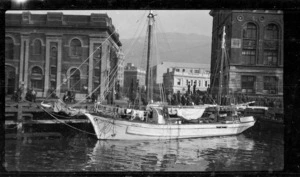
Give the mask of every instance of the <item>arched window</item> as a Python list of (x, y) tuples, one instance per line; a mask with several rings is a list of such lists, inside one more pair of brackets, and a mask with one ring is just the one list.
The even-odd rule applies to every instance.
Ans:
[(74, 68), (70, 70), (70, 76), (71, 74), (70, 81), (70, 89), (74, 89), (76, 91), (80, 91), (81, 86), (80, 79), (80, 71), (78, 69)]
[(41, 44), (42, 46), (40, 39), (39, 41), (38, 39), (34, 41), (33, 48), (33, 54), (38, 55), (42, 54), (41, 53)]
[(279, 31), (277, 25), (273, 24), (270, 24), (266, 26), (264, 30), (264, 53), (263, 64), (265, 65), (269, 65), (274, 66), (278, 64), (279, 48)]
[(256, 64), (256, 54), (257, 36), (257, 28), (255, 24), (253, 23), (249, 23), (244, 27), (243, 32), (243, 47), (242, 49), (243, 63), (248, 65), (252, 65)]
[(5, 65), (5, 94), (13, 94), (15, 90), (16, 82), (16, 70), (15, 68), (11, 66)]
[(14, 51), (13, 48), (14, 50), (14, 43), (12, 39), (13, 38), (7, 37), (5, 37), (5, 59), (13, 59), (13, 55)]
[(80, 56), (81, 54), (81, 44), (80, 40), (76, 39), (74, 39), (71, 41), (70, 48), (71, 49), (70, 52), (71, 56)]
[(34, 89), (38, 90), (42, 90), (43, 88), (43, 72), (41, 68), (37, 66), (34, 66), (31, 71), (31, 87)]
[(32, 68), (32, 74), (35, 75), (42, 75), (42, 69), (40, 67), (36, 66)]

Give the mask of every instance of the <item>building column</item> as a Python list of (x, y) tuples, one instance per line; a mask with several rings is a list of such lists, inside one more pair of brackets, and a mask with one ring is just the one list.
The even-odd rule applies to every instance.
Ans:
[(61, 84), (61, 79), (62, 75), (61, 71), (62, 63), (62, 40), (61, 36), (47, 36), (46, 39), (46, 55), (45, 60), (46, 58), (45, 69), (45, 73), (44, 92), (44, 97), (47, 97), (47, 93), (49, 89), (50, 77), (50, 43), (53, 42), (57, 43), (57, 66), (56, 85), (56, 95), (59, 96), (60, 96)]
[(100, 41), (99, 40), (98, 38), (90, 38), (89, 45), (89, 64), (88, 69), (89, 67), (88, 72), (88, 93), (91, 93), (93, 90), (93, 77), (94, 73), (93, 68), (94, 70), (93, 61), (94, 57), (93, 53), (95, 52), (94, 49), (94, 44)]
[(24, 83), (24, 90), (22, 94), (22, 98), (24, 98), (26, 91), (27, 93), (28, 83), (28, 72), (29, 54), (29, 36), (26, 36), (22, 35), (21, 38), (21, 44), (20, 61), (20, 66), (19, 81), (20, 83)]
[[(108, 63), (109, 57), (109, 53), (108, 48), (109, 46), (106, 41), (105, 43), (102, 43), (102, 51), (101, 64), (100, 73), (101, 73), (100, 80), (100, 98), (102, 97), (105, 89), (108, 86), (109, 80), (108, 76), (109, 72), (109, 65), (108, 67), (109, 61)], [(103, 99), (105, 99), (104, 97)]]
[(46, 59), (45, 68), (45, 75), (44, 90), (44, 97), (47, 97), (47, 93), (49, 88), (49, 84), (50, 68), (50, 42), (49, 37), (46, 37), (46, 52), (45, 61)]
[(59, 98), (60, 96), (61, 88), (62, 84), (61, 79), (62, 75), (61, 71), (62, 63), (62, 40), (60, 37), (57, 42), (58, 43), (57, 52), (57, 68), (56, 83), (56, 94)]

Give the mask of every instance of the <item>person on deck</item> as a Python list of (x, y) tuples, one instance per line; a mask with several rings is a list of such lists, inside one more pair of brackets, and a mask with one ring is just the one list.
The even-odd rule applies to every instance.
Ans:
[(93, 93), (92, 92), (91, 99), (94, 104), (97, 100), (97, 96)]
[(181, 103), (183, 106), (186, 105), (186, 97), (184, 93), (181, 97)]
[(66, 91), (63, 97), (63, 100), (65, 103), (68, 99), (68, 91)]
[(30, 101), (31, 103), (32, 100), (31, 89), (28, 89), (25, 96), (25, 100)]
[(33, 88), (31, 92), (32, 98), (32, 102), (36, 102), (36, 92)]

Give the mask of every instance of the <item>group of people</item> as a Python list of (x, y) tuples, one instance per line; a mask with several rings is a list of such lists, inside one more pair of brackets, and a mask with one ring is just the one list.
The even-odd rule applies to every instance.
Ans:
[[(25, 96), (25, 100), (26, 100), (30, 102), (36, 102), (36, 96), (37, 94), (35, 90), (33, 89), (28, 88), (26, 93)], [(24, 85), (23, 85), (15, 91), (14, 92), (13, 96), (12, 94), (12, 99), (13, 101), (18, 102), (22, 100), (22, 94), (24, 90)]]
[[(254, 101), (254, 105), (257, 106), (262, 106), (279, 108), (283, 108), (283, 104), (282, 99), (278, 98), (272, 98), (264, 96), (248, 96), (244, 94), (238, 94), (234, 95), (222, 95), (221, 98), (221, 105), (239, 104)], [(195, 92), (187, 92), (183, 94), (178, 91), (177, 93), (173, 93), (173, 94), (169, 93), (167, 96), (167, 101), (169, 105), (183, 105), (181, 106), (190, 105), (212, 104), (213, 100), (217, 101), (216, 97), (214, 97), (198, 90)]]
[(169, 105), (183, 105), (181, 106), (190, 105), (196, 105), (207, 104), (211, 103), (210, 99), (207, 95), (202, 92), (198, 90), (199, 91), (197, 91), (193, 93), (185, 92), (187, 93), (181, 94), (179, 90), (178, 92), (173, 94), (169, 93), (167, 96), (167, 101)]
[(74, 91), (69, 90), (67, 91), (66, 91), (63, 97), (63, 101), (66, 103), (74, 103), (75, 101), (75, 95)]

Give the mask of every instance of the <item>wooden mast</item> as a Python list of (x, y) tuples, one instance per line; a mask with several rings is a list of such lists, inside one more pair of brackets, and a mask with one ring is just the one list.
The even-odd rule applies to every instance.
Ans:
[(223, 89), (223, 66), (225, 54), (225, 35), (226, 37), (225, 29), (225, 25), (223, 28), (222, 46), (222, 51), (221, 55), (220, 68), (219, 83), (218, 98), (218, 104), (221, 105), (221, 96)]
[(149, 79), (150, 79), (150, 63), (151, 41), (151, 37), (152, 27), (154, 20), (154, 15), (151, 10), (149, 14), (147, 17), (149, 18), (148, 23), (148, 44), (147, 59), (147, 63), (146, 67), (147, 65), (146, 72), (146, 80), (145, 78), (146, 84), (145, 82), (146, 86), (146, 100), (147, 104), (151, 99), (150, 96), (151, 91)]

